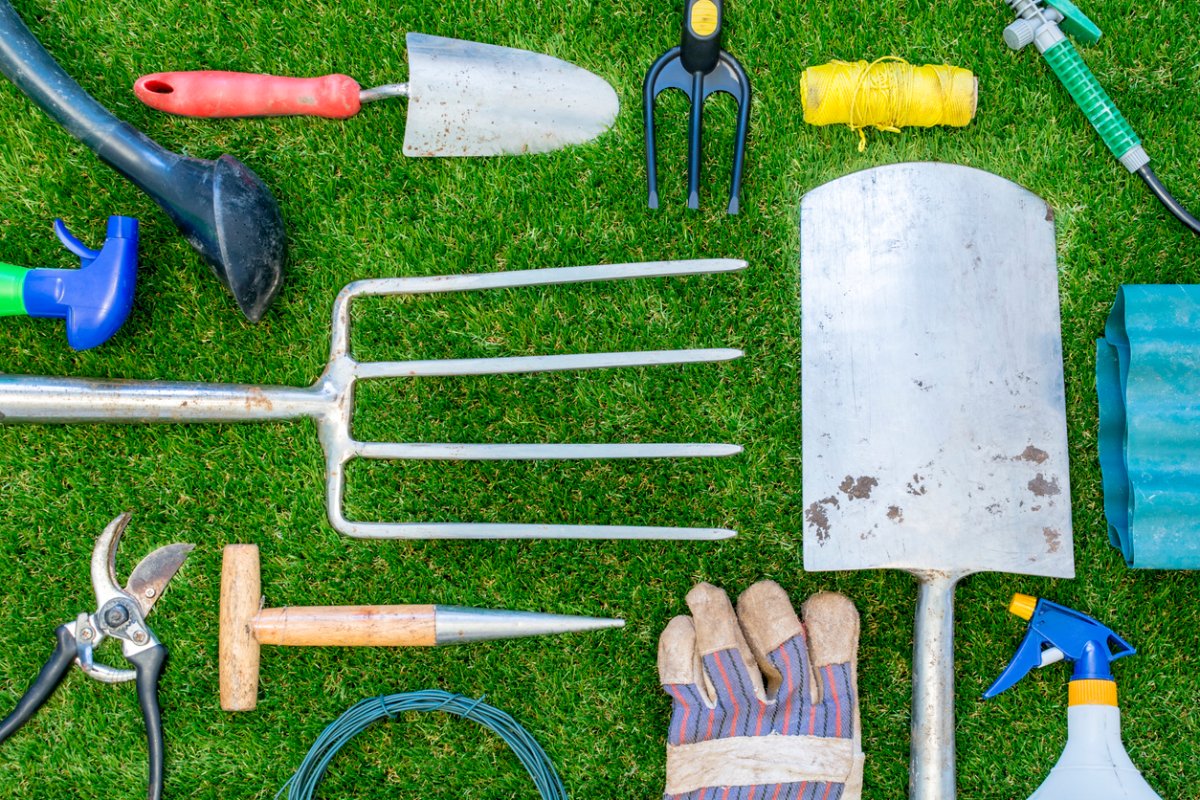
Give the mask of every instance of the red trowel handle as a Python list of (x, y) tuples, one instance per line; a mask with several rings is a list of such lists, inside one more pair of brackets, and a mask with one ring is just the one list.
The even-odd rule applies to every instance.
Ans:
[(143, 76), (136, 81), (133, 91), (144, 104), (161, 111), (191, 117), (248, 117), (308, 115), (342, 119), (354, 116), (360, 109), (360, 86), (349, 75), (333, 74), (317, 78), (297, 78), (224, 71), (187, 71), (157, 73)]

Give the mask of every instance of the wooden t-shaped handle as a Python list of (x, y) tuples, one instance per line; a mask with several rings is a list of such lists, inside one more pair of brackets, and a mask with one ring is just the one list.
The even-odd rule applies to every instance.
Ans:
[(226, 710), (252, 710), (256, 705), (261, 645), (312, 646), (389, 646), (410, 647), (433, 646), (437, 644), (435, 606), (428, 605), (338, 606), (263, 608), (258, 547), (253, 545), (227, 545), (223, 555), (219, 652), (219, 671), (222, 708)]
[(261, 645), (318, 646), (429, 646), (622, 627), (622, 620), (515, 611), (427, 605), (345, 606), (263, 608), (258, 547), (251, 545), (227, 545), (224, 551), (221, 588), (219, 674), (222, 709), (234, 711), (252, 709), (256, 706)]

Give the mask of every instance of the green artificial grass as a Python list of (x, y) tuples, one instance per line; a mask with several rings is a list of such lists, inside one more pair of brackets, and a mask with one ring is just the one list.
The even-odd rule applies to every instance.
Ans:
[[(109, 213), (142, 220), (141, 272), (134, 312), (113, 342), (83, 354), (68, 350), (60, 323), (14, 318), (0, 323), (0, 370), (11, 373), (309, 385), (327, 360), (331, 301), (351, 279), (717, 256), (748, 259), (744, 274), (363, 303), (355, 318), (355, 351), (363, 358), (425, 358), (686, 347), (742, 347), (747, 357), (729, 364), (542, 376), (394, 381), (360, 391), (359, 436), (418, 441), (731, 441), (746, 453), (723, 461), (353, 465), (347, 510), (362, 519), (729, 525), (740, 535), (721, 543), (576, 541), (478, 542), (351, 541), (326, 523), (320, 448), (311, 423), (210, 426), (0, 426), (0, 474), (8, 504), (0, 529), (0, 712), (7, 713), (51, 651), (53, 627), (94, 606), (87, 566), (95, 535), (121, 510), (135, 513), (117, 563), (121, 578), (152, 548), (178, 540), (198, 545), (149, 620), (172, 654), (160, 688), (167, 735), (167, 797), (270, 798), (327, 723), (364, 696), (432, 688), (485, 697), (526, 725), (556, 762), (572, 798), (652, 798), (662, 791), (668, 701), (656, 684), (656, 638), (694, 581), (711, 580), (735, 594), (760, 578), (777, 579), (797, 600), (823, 588), (847, 592), (863, 614), (860, 680), (868, 800), (906, 796), (914, 583), (905, 573), (805, 574), (802, 564), (797, 211), (803, 192), (857, 169), (908, 160), (942, 160), (991, 170), (1040, 194), (1056, 210), (1078, 579), (1062, 582), (987, 573), (958, 589), (957, 714), (959, 795), (977, 800), (1020, 800), (1046, 776), (1065, 740), (1065, 667), (1038, 672), (994, 702), (977, 699), (1019, 644), (1024, 625), (1004, 610), (1014, 590), (1049, 597), (1106, 621), (1140, 650), (1117, 666), (1129, 752), (1163, 798), (1196, 797), (1200, 631), (1196, 575), (1129, 571), (1107, 542), (1096, 454), (1093, 346), (1120, 283), (1197, 282), (1199, 245), (1112, 159), (1036, 52), (1010, 53), (1000, 37), (1012, 14), (1001, 1), (730, 2), (724, 43), (748, 68), (755, 92), (741, 216), (724, 215), (735, 109), (727, 97), (707, 108), (702, 211), (685, 209), (686, 103), (672, 95), (659, 101), (661, 211), (645, 209), (640, 81), (652, 60), (677, 42), (680, 1), (609, 4), (589, 0), (373, 4), (360, 1), (245, 4), (20, 0), (16, 9), (62, 66), (104, 105), (172, 150), (207, 159), (231, 152), (259, 174), (279, 198), (291, 240), (286, 286), (262, 323), (251, 327), (162, 213), (4, 81), (0, 91), (0, 260), (34, 266), (74, 266), (50, 231), (58, 215), (86, 242), (99, 242)], [(184, 120), (145, 109), (130, 92), (137, 76), (158, 70), (216, 68), (305, 76), (344, 71), (367, 86), (405, 78), (404, 33), (410, 30), (520, 47), (564, 57), (607, 78), (623, 101), (615, 128), (592, 144), (531, 158), (445, 160), (402, 157), (405, 102), (374, 103), (353, 119)], [(217, 706), (217, 642), (221, 547), (235, 541), (261, 546), (263, 590), (270, 605), (422, 602), (625, 617), (625, 630), (438, 649), (264, 649), (258, 711), (231, 715)], [(1146, 142), (1161, 177), (1186, 205), (1199, 210), (1200, 12), (1193, 4), (1093, 0), (1084, 9), (1110, 34), (1082, 54)], [(133, 686), (103, 686), (75, 671), (35, 719), (0, 747), (0, 797), (144, 797), (145, 749)], [(502, 743), (469, 724), (441, 717), (405, 717), (359, 736), (331, 766), (321, 797), (527, 798), (534, 790)], [(805, 65), (887, 55), (967, 66), (980, 77), (979, 116), (968, 128), (872, 133), (865, 153), (848, 130), (805, 126), (797, 88)], [(100, 652), (122, 666), (117, 646)]]

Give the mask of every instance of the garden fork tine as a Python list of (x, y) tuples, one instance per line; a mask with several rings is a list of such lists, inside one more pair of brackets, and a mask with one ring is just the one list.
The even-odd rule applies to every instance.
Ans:
[(718, 92), (726, 92), (734, 97), (738, 105), (738, 114), (728, 214), (737, 214), (740, 207), (740, 188), (749, 121), (751, 90), (748, 76), (738, 61), (720, 47), (723, 19), (722, 0), (687, 0), (681, 44), (665, 53), (652, 65), (644, 81), (643, 93), (648, 185), (649, 189), (648, 204), (652, 210), (658, 207), (654, 106), (658, 94), (670, 88), (681, 89), (690, 100), (688, 155), (688, 208), (699, 209), (699, 182), (701, 161), (703, 106), (707, 97)]
[(347, 519), (343, 512), (345, 465), (355, 458), (390, 460), (518, 460), (609, 459), (730, 456), (741, 451), (740, 446), (723, 444), (461, 444), (362, 442), (351, 437), (354, 385), (359, 380), (423, 376), (486, 375), (727, 361), (743, 355), (736, 349), (712, 349), (361, 363), (350, 356), (350, 305), (358, 297), (411, 295), (726, 272), (744, 269), (744, 261), (714, 259), (532, 270), (477, 274), (360, 280), (343, 287), (333, 306), (331, 358), (320, 378), (308, 388), (184, 382), (123, 381), (0, 375), (0, 422), (230, 422), (280, 420), (308, 417), (316, 422), (325, 460), (328, 517), (335, 530), (355, 538), (430, 539), (554, 538), (715, 539), (735, 535), (725, 529), (624, 526), (358, 522)]

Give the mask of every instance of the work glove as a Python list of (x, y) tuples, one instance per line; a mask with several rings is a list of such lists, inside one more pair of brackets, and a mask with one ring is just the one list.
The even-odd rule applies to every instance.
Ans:
[(676, 616), (660, 636), (658, 658), (660, 681), (673, 702), (667, 749), (665, 800), (861, 800), (863, 758), (855, 673), (860, 621), (854, 605), (843, 595), (825, 592), (814, 595), (804, 603), (802, 624), (783, 589), (772, 580), (754, 584), (739, 597), (736, 615), (724, 590), (703, 582), (692, 588), (686, 599), (693, 616)]

